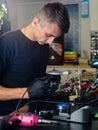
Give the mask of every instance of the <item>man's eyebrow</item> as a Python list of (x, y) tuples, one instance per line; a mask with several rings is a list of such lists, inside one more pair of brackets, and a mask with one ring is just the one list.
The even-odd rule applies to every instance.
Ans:
[(52, 34), (47, 33), (47, 35), (52, 36), (56, 38), (56, 36)]

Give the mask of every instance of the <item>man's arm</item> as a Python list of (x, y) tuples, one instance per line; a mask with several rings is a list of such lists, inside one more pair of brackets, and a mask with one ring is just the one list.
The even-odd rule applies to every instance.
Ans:
[(8, 88), (1, 86), (0, 87), (0, 100), (4, 101), (9, 100), (13, 100), (22, 98), (24, 99), (33, 98), (31, 99), (35, 98), (38, 98), (49, 95), (55, 92), (55, 89), (53, 88), (57, 88), (57, 87), (56, 83), (55, 85), (52, 83), (50, 78), (46, 76), (45, 77), (35, 78), (37, 79), (33, 80), (27, 88), (26, 87), (22, 88)]
[[(4, 101), (11, 100), (20, 99), (22, 97), (22, 95), (24, 99), (28, 99), (29, 97), (29, 96), (27, 91), (26, 93), (24, 92), (28, 89), (26, 88), (8, 88), (1, 86), (0, 87), (0, 101)], [(24, 96), (23, 95), (24, 93), (26, 94)]]

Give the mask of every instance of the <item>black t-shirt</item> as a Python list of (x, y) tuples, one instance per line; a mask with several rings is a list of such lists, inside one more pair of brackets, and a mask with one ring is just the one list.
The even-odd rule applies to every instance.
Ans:
[[(23, 35), (23, 33), (19, 30), (16, 31), (7, 33), (0, 36), (0, 85), (10, 88), (26, 87), (30, 86), (29, 85), (35, 78), (45, 76), (46, 74), (46, 67), (48, 63), (49, 47), (47, 44), (43, 45), (41, 45), (36, 42), (32, 41)], [(13, 100), (11, 101), (0, 101), (0, 115), (4, 115), (14, 111), (19, 101), (20, 100)], [(20, 106), (23, 106), (29, 100), (22, 100), (20, 104)]]
[(49, 49), (48, 45), (41, 45), (36, 42), (31, 41), (31, 40), (24, 36), (20, 30), (18, 30), (13, 32), (7, 33), (5, 34), (0, 37), (0, 85), (2, 85), (8, 87), (25, 87), (29, 85), (35, 78), (44, 76), (46, 72), (46, 66), (48, 63), (48, 55)]

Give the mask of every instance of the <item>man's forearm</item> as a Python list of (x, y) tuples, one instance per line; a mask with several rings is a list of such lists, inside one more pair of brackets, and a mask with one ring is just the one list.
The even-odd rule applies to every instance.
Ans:
[[(6, 100), (15, 100), (15, 99), (20, 99), (23, 96), (24, 99), (28, 99), (30, 97), (28, 96), (28, 92), (25, 93), (26, 90), (27, 90), (27, 88), (6, 88), (6, 87), (2, 87), (2, 86), (0, 86), (0, 101), (6, 101)], [(23, 96), (23, 94), (25, 95)], [(25, 94), (24, 93), (25, 93)]]

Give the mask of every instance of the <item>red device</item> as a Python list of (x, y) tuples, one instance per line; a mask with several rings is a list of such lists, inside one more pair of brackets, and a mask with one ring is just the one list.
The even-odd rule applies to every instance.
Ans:
[(14, 126), (12, 125), (19, 126), (28, 126), (26, 127), (34, 126), (38, 124), (38, 116), (34, 115), (36, 114), (26, 113), (16, 113), (12, 115), (8, 120), (8, 126)]

